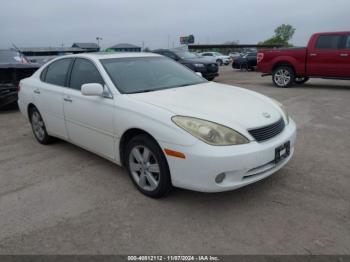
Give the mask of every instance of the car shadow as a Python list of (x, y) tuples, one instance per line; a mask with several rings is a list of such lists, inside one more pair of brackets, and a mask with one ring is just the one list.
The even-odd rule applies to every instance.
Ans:
[(19, 109), (17, 104), (13, 104), (5, 106), (0, 109), (0, 114), (11, 113), (18, 112)]
[(162, 201), (177, 202), (183, 200), (189, 203), (194, 203), (196, 202), (202, 205), (208, 204), (212, 208), (211, 202), (223, 203), (228, 201), (232, 204), (236, 203), (240, 205), (246, 201), (249, 202), (253, 199), (261, 199), (266, 193), (271, 191), (275, 187), (279, 180), (278, 175), (282, 174), (277, 174), (284, 171), (280, 171), (271, 176), (259, 181), (235, 190), (223, 192), (212, 193), (208, 193), (200, 192), (177, 188), (173, 188), (169, 195)]
[[(271, 191), (278, 181), (279, 172), (284, 172), (279, 170), (277, 173), (260, 181), (238, 189), (231, 191), (215, 193), (207, 193), (199, 192), (178, 188), (173, 188), (166, 197), (158, 199), (148, 198), (153, 201), (158, 201), (166, 203), (178, 203), (184, 201), (189, 205), (207, 205), (211, 206), (213, 202), (223, 203), (228, 201), (233, 204), (236, 203), (240, 205), (246, 201), (250, 201), (253, 199), (258, 199), (264, 195), (267, 191)], [(79, 158), (86, 158), (87, 162), (93, 159), (94, 164), (98, 164), (107, 169), (114, 169), (115, 167), (116, 172), (113, 172), (113, 179), (117, 185), (119, 183), (128, 179), (131, 186), (132, 182), (126, 170), (126, 169), (108, 160), (93, 153), (68, 142), (58, 139), (54, 143), (55, 145), (80, 155)], [(134, 186), (135, 194), (141, 194)]]

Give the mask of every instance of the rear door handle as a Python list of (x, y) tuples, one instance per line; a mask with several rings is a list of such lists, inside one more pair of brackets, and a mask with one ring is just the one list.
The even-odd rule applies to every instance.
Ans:
[(339, 55), (342, 57), (348, 57), (348, 54), (344, 53)]
[(36, 94), (40, 94), (40, 90), (39, 89), (35, 89), (33, 92)]
[(64, 98), (64, 101), (72, 103), (72, 99), (70, 98)]

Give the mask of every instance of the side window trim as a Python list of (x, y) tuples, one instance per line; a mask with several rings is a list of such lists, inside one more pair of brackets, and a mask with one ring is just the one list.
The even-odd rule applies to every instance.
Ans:
[[(103, 88), (104, 88), (104, 92), (103, 96), (104, 98), (113, 99), (113, 95), (110, 89), (107, 85), (105, 80), (99, 69), (94, 61), (88, 58), (82, 57), (74, 57), (73, 61), (72, 62), (68, 71), (67, 78), (67, 88), (71, 89), (69, 90), (74, 90), (79, 92), (81, 92), (73, 88), (71, 88), (71, 78), (74, 65), (75, 64), (77, 59), (81, 59), (85, 60), (89, 62), (94, 66), (104, 83)], [(106, 91), (108, 92), (105, 92)]]
[[(343, 35), (337, 34), (322, 34), (318, 36), (315, 42), (315, 49), (320, 50), (332, 50), (334, 51), (342, 49)], [(336, 48), (331, 48), (327, 47), (325, 48), (321, 48), (317, 45), (319, 45), (319, 42), (322, 37), (338, 37), (338, 41), (337, 46)]]
[[(341, 50), (349, 50), (350, 48), (350, 34), (344, 34), (342, 37), (340, 47)], [(349, 45), (347, 47), (347, 45), (349, 41)]]
[[(74, 58), (67, 57), (69, 58), (64, 58), (58, 59), (54, 61), (48, 65), (46, 67), (42, 72), (40, 76), (41, 81), (42, 81), (47, 84), (56, 86), (60, 87), (67, 88), (67, 80), (70, 68), (73, 62)], [(46, 79), (47, 73), (51, 65), (52, 66), (56, 62), (61, 61), (66, 59), (71, 60), (68, 69), (67, 73), (65, 77), (64, 85), (63, 86), (47, 82)], [(44, 77), (44, 79), (41, 78), (42, 74)]]
[(75, 56), (72, 60), (72, 61), (68, 69), (67, 75), (66, 78), (66, 83), (65, 83), (67, 88), (71, 89), (70, 85), (72, 70), (76, 60)]
[(46, 83), (46, 74), (48, 70), (49, 65), (47, 66), (43, 69), (43, 70), (40, 75), (40, 80), (45, 83)]

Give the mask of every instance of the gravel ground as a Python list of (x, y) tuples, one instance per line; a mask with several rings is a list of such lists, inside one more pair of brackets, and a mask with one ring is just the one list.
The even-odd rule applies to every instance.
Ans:
[(260, 182), (232, 192), (213, 194), (206, 194), (176, 189), (166, 199), (155, 200), (144, 197), (135, 189), (124, 170), (110, 162), (84, 150), (62, 141), (49, 146), (42, 146), (35, 141), (29, 125), (16, 109), (0, 112), (0, 254), (204, 254), (350, 254), (350, 81), (312, 80), (303, 86), (286, 89), (273, 88), (270, 77), (262, 78), (258, 73), (233, 71), (231, 67), (221, 67), (221, 75), (216, 81), (239, 86), (265, 94), (283, 102), (298, 125), (298, 135), (295, 156), (287, 166), (272, 176)]

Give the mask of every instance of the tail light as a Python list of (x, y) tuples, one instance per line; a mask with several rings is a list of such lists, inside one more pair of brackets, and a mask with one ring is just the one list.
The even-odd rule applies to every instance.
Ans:
[(259, 63), (263, 60), (264, 56), (264, 53), (258, 53), (257, 56), (257, 63)]
[(20, 83), (18, 83), (17, 88), (17, 92), (19, 92), (21, 88)]

